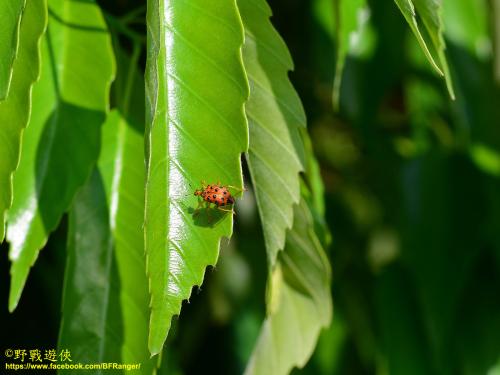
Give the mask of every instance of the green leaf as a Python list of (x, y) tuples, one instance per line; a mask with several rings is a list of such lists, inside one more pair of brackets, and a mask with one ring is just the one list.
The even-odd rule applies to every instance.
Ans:
[[(33, 1), (28, 3), (21, 25), (21, 34), (20, 45), (17, 58), (12, 66), (13, 72), (10, 93), (4, 101), (0, 102), (0, 140), (3, 145), (0, 149), (0, 242), (4, 240), (5, 230), (4, 220), (6, 212), (12, 204), (12, 175), (19, 162), (22, 133), (29, 120), (31, 109), (31, 87), (38, 78), (40, 70), (40, 48), (39, 43), (47, 22), (47, 11), (45, 1)], [(4, 60), (4, 57), (0, 57), (0, 66)], [(5, 35), (0, 30), (0, 39)], [(0, 27), (3, 27), (2, 20), (0, 20)], [(1, 45), (5, 42), (0, 41)]]
[(247, 160), (255, 192), (263, 229), (270, 267), (275, 264), (278, 252), (284, 248), (286, 229), (293, 225), (293, 206), (300, 198), (299, 172), (304, 169), (304, 154), (303, 145), (300, 139), (299, 129), (305, 127), (306, 121), (305, 114), (299, 98), (287, 76), (289, 70), (293, 69), (293, 62), (285, 44), (270, 22), (271, 11), (265, 0), (240, 0), (238, 5), (241, 12), (246, 34), (243, 56), (250, 84), (250, 97), (245, 107), (249, 122), (250, 142)]
[[(445, 52), (445, 43), (443, 35), (444, 24), (441, 16), (442, 6), (442, 0), (413, 0), (414, 6), (411, 0), (395, 0), (395, 1), (411, 28), (425, 55), (432, 66), (441, 76), (444, 76), (449, 94), (452, 99), (455, 99), (455, 95)], [(436, 63), (420, 31), (417, 21), (415, 7), (423, 23), (431, 40), (433, 47), (436, 52), (441, 66)]]
[(370, 16), (370, 10), (365, 0), (335, 0), (335, 11), (337, 30), (336, 36), (337, 41), (336, 46), (337, 53), (335, 73), (333, 88), (333, 103), (335, 109), (339, 109), (340, 91), (342, 76), (346, 58), (349, 52), (354, 48), (356, 43), (360, 43), (355, 39), (361, 39), (361, 34)]
[(314, 152), (311, 139), (306, 129), (302, 129), (301, 133), (305, 148), (306, 156), (306, 169), (304, 177), (307, 188), (304, 185), (301, 190), (303, 198), (307, 201), (310, 206), (314, 221), (316, 233), (322, 245), (326, 248), (331, 244), (332, 238), (330, 231), (325, 220), (325, 214), (326, 210), (325, 205), (325, 188), (322, 179), (320, 167), (319, 163), (314, 154)]
[[(498, 105), (500, 98), (500, 88), (493, 78), (493, 71), (488, 19), (489, 17), (487, 4), (480, 1), (457, 0), (453, 2), (445, 0), (443, 14), (446, 28), (445, 32), (446, 38), (449, 42), (448, 56), (454, 75), (458, 78), (456, 88), (457, 100), (453, 102), (451, 112), (455, 121), (455, 130), (459, 142), (473, 148), (469, 151), (480, 167), (490, 172), (494, 172), (494, 163), (491, 158), (485, 157), (487, 153), (478, 151), (491, 150), (489, 157), (500, 150), (500, 127), (492, 126), (500, 116), (500, 109)], [(488, 167), (482, 163), (490, 159)]]
[(69, 207), (78, 188), (83, 185), (98, 157), (100, 141), (100, 127), (104, 120), (108, 105), (109, 86), (114, 74), (114, 63), (111, 42), (100, 10), (93, 1), (78, 2), (69, 0), (50, 0), (49, 5), (49, 24), (42, 50), (42, 69), (40, 81), (34, 86), (32, 116), (25, 134), (20, 164), (14, 178), (14, 201), (8, 216), (7, 238), (11, 245), (9, 256), (12, 263), (9, 310), (15, 310), (30, 269), (47, 240), (49, 233), (55, 229), (63, 214)]
[(102, 129), (102, 146), (98, 166), (90, 180), (77, 196), (70, 214), (69, 249), (63, 300), (63, 315), (59, 343), (59, 348), (69, 348), (74, 356), (81, 362), (94, 363), (100, 362), (141, 363), (141, 374), (152, 374), (155, 367), (155, 361), (150, 359), (147, 343), (148, 339), (149, 301), (148, 284), (145, 270), (144, 247), (142, 226), (144, 214), (144, 179), (145, 175), (143, 138), (144, 96), (143, 92), (144, 82), (136, 68), (137, 53), (127, 69), (125, 57), (121, 57), (116, 87), (119, 109), (112, 111)]
[(482, 144), (474, 144), (469, 147), (469, 152), (471, 159), (475, 162), (476, 166), (484, 172), (500, 178), (500, 153)]
[(235, 4), (232, 0), (192, 0), (169, 2), (162, 0), (148, 0), (148, 56), (146, 78), (147, 111), (146, 150), (147, 169), (145, 223), (145, 242), (147, 258), (147, 271), (150, 279), (151, 311), (149, 338), (149, 347), (152, 354), (157, 354), (161, 349), (169, 330), (172, 316), (180, 313), (182, 300), (189, 298), (193, 286), (202, 284), (205, 268), (216, 263), (219, 250), (219, 242), (222, 236), (229, 237), (232, 232), (232, 215), (215, 209), (196, 211), (197, 200), (192, 191), (204, 180), (212, 184), (220, 180), (225, 185), (242, 186), (240, 154), (248, 148), (248, 131), (243, 109), (243, 104), (248, 94), (247, 82), (242, 65), (240, 49), (243, 43), (243, 29)]
[[(8, 94), (13, 72), (13, 67), (18, 51), (21, 20), (23, 16), (23, 12), (26, 5), (26, 0), (0, 0), (0, 82), (0, 101), (4, 100)], [(38, 21), (40, 22), (35, 22), (33, 26), (39, 25), (43, 18)]]
[[(399, 8), (404, 17), (408, 23), (422, 49), (430, 64), (435, 69), (437, 73), (443, 76), (444, 74), (438, 65), (435, 61), (421, 33), (417, 22), (415, 8), (411, 0), (394, 0), (396, 4)], [(435, 1), (433, 0), (427, 0), (430, 1)]]
[(442, 6), (442, 0), (414, 0), (416, 8), (427, 30), (438, 56), (444, 76), (449, 94), (452, 99), (455, 99), (455, 96), (450, 73), (445, 52), (445, 43), (443, 35), (443, 21), (441, 16)]
[(292, 230), (288, 231), (286, 245), (284, 251), (279, 254), (279, 260), (271, 276), (270, 285), (270, 299), (268, 307), (268, 315), (264, 323), (254, 351), (245, 373), (246, 375), (259, 374), (271, 374), (276, 375), (287, 374), (295, 367), (303, 367), (310, 357), (315, 347), (321, 329), (330, 325), (332, 310), (330, 284), (331, 274), (329, 262), (317, 236), (314, 230), (314, 222), (310, 208), (303, 198), (295, 207), (294, 224)]
[[(486, 2), (475, 0), (442, 0), (442, 16), (443, 18), (446, 38), (451, 44), (455, 44), (467, 50), (467, 52), (483, 61), (491, 57), (491, 43), (489, 19), (489, 8)], [(499, 22), (495, 22), (494, 26), (498, 26)], [(496, 0), (492, 3), (494, 4), (499, 2)]]

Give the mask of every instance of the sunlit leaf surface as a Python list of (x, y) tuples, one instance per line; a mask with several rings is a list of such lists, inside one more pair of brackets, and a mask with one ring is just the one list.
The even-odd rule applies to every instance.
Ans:
[(151, 298), (151, 312), (149, 338), (149, 348), (153, 355), (160, 351), (168, 333), (172, 317), (180, 312), (182, 300), (189, 298), (193, 285), (201, 285), (206, 267), (217, 262), (220, 238), (232, 234), (232, 214), (214, 209), (196, 211), (197, 200), (193, 193), (203, 179), (208, 183), (216, 183), (219, 179), (222, 184), (242, 187), (240, 154), (248, 148), (248, 130), (242, 106), (249, 92), (241, 60), (241, 47), (243, 43), (243, 29), (234, 0), (190, 0), (182, 1), (148, 0), (148, 56), (146, 78), (147, 112), (146, 148), (147, 170), (145, 224), (145, 241)]
[(8, 216), (7, 238), (11, 245), (9, 256), (12, 263), (9, 307), (11, 311), (16, 307), (29, 272), (37, 257), (40, 249), (45, 245), (49, 233), (54, 230), (63, 214), (69, 207), (78, 188), (85, 182), (98, 156), (100, 143), (100, 127), (105, 118), (108, 102), (109, 86), (114, 74), (114, 60), (109, 35), (100, 11), (93, 1), (50, 0), (49, 5), (49, 25), (43, 41), (41, 79), (34, 87), (32, 116), (24, 138), (20, 165), (14, 177), (14, 202)]
[[(22, 133), (29, 120), (31, 109), (31, 91), (33, 83), (37, 80), (40, 72), (40, 39), (47, 23), (47, 11), (45, 1), (33, 1), (28, 3), (21, 25), (21, 33), (19, 50), (15, 61), (12, 67), (14, 71), (12, 78), (10, 93), (4, 101), (0, 101), (0, 144), (4, 145), (0, 149), (0, 242), (4, 240), (5, 230), (4, 220), (5, 214), (12, 202), (12, 175), (19, 162)], [(6, 26), (0, 18), (0, 38), (4, 37), (2, 28)], [(0, 57), (0, 67), (5, 61), (6, 57)], [(13, 1), (11, 5), (4, 5), (8, 9), (12, 10), (11, 6), (17, 2)], [(0, 48), (4, 46), (4, 41), (0, 41)]]
[(293, 62), (286, 46), (270, 22), (271, 10), (264, 0), (247, 1), (243, 0), (238, 2), (244, 24), (246, 37), (243, 52), (244, 62), (250, 84), (250, 97), (245, 107), (249, 122), (250, 142), (247, 160), (256, 196), (264, 233), (269, 262), (271, 266), (275, 263), (278, 252), (284, 248), (286, 229), (291, 227), (293, 220), (293, 205), (298, 202), (300, 197), (299, 174), (304, 168), (303, 156), (304, 152), (302, 143), (299, 136), (299, 127), (305, 127), (306, 119), (300, 100), (288, 78), (288, 71), (293, 68)]

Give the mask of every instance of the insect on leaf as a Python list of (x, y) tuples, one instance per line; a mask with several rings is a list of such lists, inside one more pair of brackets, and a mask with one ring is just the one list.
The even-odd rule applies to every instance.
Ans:
[(151, 298), (151, 311), (149, 337), (149, 347), (151, 354), (159, 353), (167, 336), (173, 315), (179, 315), (182, 301), (189, 298), (193, 286), (202, 284), (206, 266), (216, 264), (221, 237), (229, 237), (232, 232), (232, 215), (215, 209), (196, 211), (197, 199), (193, 194), (202, 179), (211, 184), (220, 180), (223, 185), (232, 185), (242, 189), (241, 154), (248, 148), (248, 129), (242, 106), (248, 95), (247, 81), (242, 64), (241, 49), (243, 42), (243, 29), (234, 0), (187, 0), (183, 1), (149, 0), (147, 13), (148, 29), (148, 54), (146, 78), (146, 161), (145, 246)]

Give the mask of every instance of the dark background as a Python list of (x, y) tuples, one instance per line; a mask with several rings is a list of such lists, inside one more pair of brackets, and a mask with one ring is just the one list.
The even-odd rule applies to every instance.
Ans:
[[(376, 36), (372, 54), (367, 59), (347, 58), (342, 88), (340, 113), (332, 111), (331, 96), (335, 59), (334, 44), (317, 19), (310, 0), (272, 0), (273, 22), (289, 47), (295, 63), (295, 70), (290, 76), (302, 100), (308, 116), (308, 125), (326, 188), (326, 218), (334, 239), (328, 253), (332, 262), (334, 317), (332, 327), (322, 334), (316, 352), (306, 368), (294, 372), (309, 374), (471, 374), (499, 374), (500, 368), (500, 175), (488, 166), (500, 159), (500, 88), (493, 78), (492, 59), (480, 60), (462, 47), (447, 39), (447, 53), (457, 96), (454, 102), (450, 100), (443, 81), (408, 50), (417, 43), (392, 0), (371, 0), (372, 26)], [(236, 231), (231, 243), (223, 248), (220, 262), (216, 269), (209, 269), (202, 290), (195, 290), (189, 303), (184, 304), (182, 317), (175, 321), (167, 343), (163, 373), (196, 374), (237, 374), (242, 372), (253, 347), (265, 312), (264, 299), (266, 271), (264, 246), (257, 215), (248, 201), (248, 209), (236, 217)], [(2, 347), (56, 349), (65, 259), (66, 220), (62, 221), (31, 273), (22, 298), (14, 315), (7, 312), (9, 278), (8, 245), (1, 245), (0, 270), (0, 295), (2, 299), (0, 341)], [(143, 1), (100, 1), (108, 14), (121, 15), (141, 5)], [(479, 159), (473, 156), (478, 147), (486, 147), (491, 153)], [(137, 24), (137, 32), (144, 33), (144, 24)], [(124, 38), (120, 41), (127, 48), (130, 43)]]

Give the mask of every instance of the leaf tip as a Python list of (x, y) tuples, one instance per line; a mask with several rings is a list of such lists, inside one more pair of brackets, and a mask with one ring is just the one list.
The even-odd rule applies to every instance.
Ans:
[(164, 342), (166, 338), (160, 337), (160, 339), (155, 339), (159, 337), (156, 335), (154, 335), (150, 332), (149, 340), (148, 343), (148, 347), (150, 354), (150, 358), (151, 358), (160, 353), (163, 347)]
[(17, 307), (20, 297), (20, 293), (18, 289), (13, 289), (15, 288), (11, 287), (9, 295), (8, 307), (9, 313), (13, 313), (14, 311)]
[(10, 280), (11, 284), (10, 285), (8, 306), (9, 312), (12, 313), (16, 309), (20, 299), (25, 286), (30, 268), (24, 269), (20, 269), (20, 264), (11, 258), (11, 269), (10, 273), (11, 277)]

